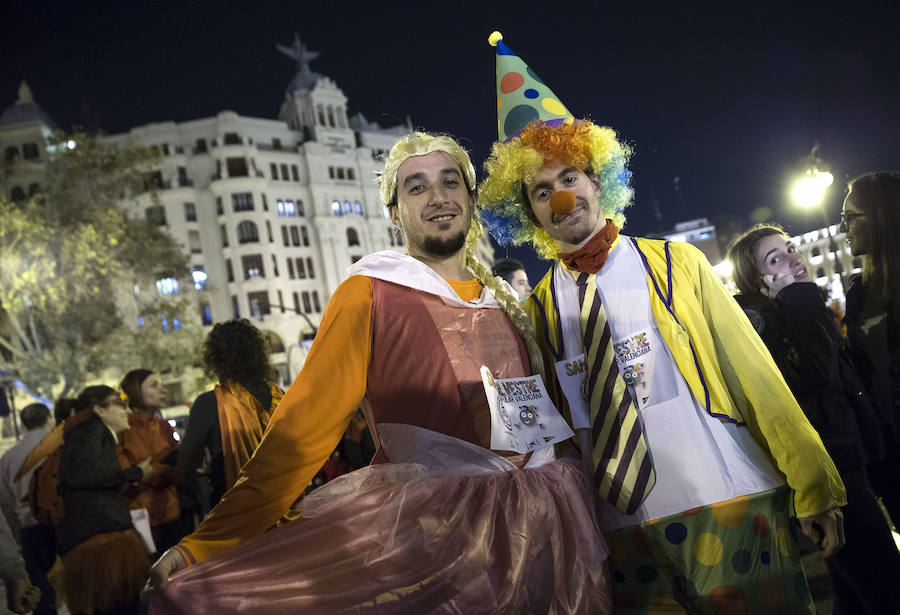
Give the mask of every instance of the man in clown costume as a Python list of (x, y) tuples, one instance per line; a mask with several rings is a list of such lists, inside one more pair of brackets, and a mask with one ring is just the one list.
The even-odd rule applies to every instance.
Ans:
[[(509, 289), (475, 258), (472, 248), (481, 231), (474, 215), (475, 172), (467, 154), (451, 137), (413, 133), (400, 139), (387, 156), (380, 191), (394, 223), (404, 235), (409, 254), (379, 251), (354, 264), (329, 303), (305, 366), (278, 406), (253, 457), (243, 467), (236, 482), (197, 530), (161, 557), (151, 572), (151, 613), (485, 613), (610, 613), (611, 603), (606, 548), (597, 525), (592, 492), (577, 459), (556, 459), (552, 445), (541, 446), (522, 454), (493, 446), (492, 409), (481, 378), (487, 368), (490, 378), (534, 380), (543, 368), (530, 321)], [(331, 453), (360, 404), (379, 450), (370, 466), (335, 479), (301, 500), (301, 518), (275, 527)]]
[(609, 544), (616, 613), (814, 613), (788, 517), (795, 515), (803, 532), (820, 545), (826, 558), (844, 544), (840, 506), (846, 503), (845, 489), (818, 436), (804, 416), (758, 336), (700, 251), (689, 244), (619, 235), (625, 208), (633, 198), (627, 162), (630, 152), (611, 129), (574, 118), (543, 81), (494, 32), (488, 40), (497, 47), (498, 140), (485, 164), (487, 175), (478, 193), (485, 223), (501, 244), (532, 243), (540, 256), (555, 261), (525, 304), (543, 351), (551, 396), (571, 419), (584, 455), (584, 466), (596, 486), (600, 523)]

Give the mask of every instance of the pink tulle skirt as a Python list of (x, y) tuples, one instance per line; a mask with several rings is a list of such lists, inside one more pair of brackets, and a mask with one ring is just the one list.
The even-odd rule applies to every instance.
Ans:
[(150, 613), (415, 613), (470, 614), (523, 613), (611, 613), (611, 596), (606, 547), (598, 527), (588, 484), (576, 464), (567, 460), (552, 460), (537, 466), (459, 476), (440, 475), (418, 463), (392, 463), (371, 466), (340, 477), (314, 492), (303, 502), (303, 518), (280, 526), (220, 556), (190, 567), (174, 575), (163, 593), (152, 598)]

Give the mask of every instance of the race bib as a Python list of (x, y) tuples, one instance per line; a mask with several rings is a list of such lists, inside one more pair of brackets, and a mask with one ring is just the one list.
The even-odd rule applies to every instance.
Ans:
[(511, 450), (522, 453), (549, 446), (572, 437), (574, 434), (549, 398), (540, 375), (505, 379), (494, 379), (488, 366), (481, 366), (481, 374), (491, 413), (491, 450)]
[(641, 410), (651, 404), (651, 385), (654, 367), (654, 349), (651, 344), (651, 338), (649, 329), (644, 329), (615, 341), (613, 346), (620, 373), (626, 383), (631, 389), (634, 399)]
[(587, 377), (585, 356), (583, 353), (576, 357), (557, 362), (555, 366), (557, 377), (570, 409), (573, 429), (590, 428), (587, 382)]

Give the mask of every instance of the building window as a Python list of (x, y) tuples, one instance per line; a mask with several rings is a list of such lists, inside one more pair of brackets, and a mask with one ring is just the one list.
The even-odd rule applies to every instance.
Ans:
[(245, 177), (250, 176), (246, 159), (242, 157), (231, 157), (226, 159), (226, 166), (228, 177)]
[(40, 188), (39, 184), (35, 183), (33, 183), (29, 185), (28, 192), (28, 197), (32, 197), (36, 195), (40, 192)]
[(345, 200), (344, 202), (343, 209), (343, 213), (347, 215), (351, 214), (352, 212), (352, 207), (350, 202)]
[(244, 274), (244, 280), (256, 277), (265, 277), (263, 261), (262, 255), (257, 254), (253, 255), (246, 255), (241, 257)]
[(310, 244), (308, 231), (306, 226), (302, 226), (300, 227), (302, 239), (302, 243), (304, 247), (309, 247)]
[(282, 145), (280, 139), (276, 138), (272, 138), (272, 149), (275, 150), (280, 150), (282, 149)]
[(293, 296), (294, 310), (296, 313), (300, 313), (300, 308), (299, 295), (297, 292), (293, 292)]
[(248, 211), (252, 211), (254, 207), (253, 197), (252, 193), (246, 192), (244, 193), (235, 193), (231, 195), (232, 198), (233, 212)]
[(325, 119), (323, 106), (321, 104), (317, 105), (317, 110), (318, 124), (323, 126), (326, 124)]
[(355, 173), (354, 169), (348, 167), (347, 172), (347, 177), (350, 181), (355, 179)]
[(250, 307), (251, 317), (261, 320), (262, 316), (270, 314), (271, 312), (267, 291), (258, 291), (249, 293), (248, 294), (248, 302)]
[(242, 143), (240, 136), (236, 133), (230, 132), (225, 134), (223, 140), (223, 145), (238, 145)]
[(820, 267), (816, 269), (816, 277), (819, 278), (825, 277), (826, 275), (824, 268)]
[[(285, 313), (285, 308), (283, 298), (283, 294), (281, 289), (277, 289), (278, 301), (278, 305), (280, 309), (281, 313)], [(283, 351), (283, 347), (281, 351), (282, 353)], [(274, 352), (274, 350), (271, 351)]]
[(337, 168), (336, 173), (337, 171), (337, 179), (341, 180), (345, 179), (345, 172), (344, 168)]
[(232, 300), (233, 314), (234, 319), (240, 319), (240, 313), (238, 300), (238, 296), (232, 296)]
[(269, 243), (273, 243), (274, 241), (273, 237), (272, 228), (270, 221), (266, 220), (266, 224), (267, 236)]
[(282, 180), (287, 181), (289, 176), (288, 175), (288, 169), (287, 164), (282, 163), (280, 166), (281, 176)]
[(184, 209), (185, 219), (188, 222), (193, 222), (197, 220), (195, 204), (190, 202), (185, 202), (183, 205)]
[(262, 192), (261, 197), (262, 197), (263, 209), (265, 211), (269, 211), (269, 209), (266, 194)]
[(296, 217), (296, 207), (293, 201), (289, 200), (278, 200), (276, 203), (276, 207), (277, 215), (281, 217)]
[(276, 256), (273, 254), (272, 256), (271, 254), (272, 261), (273, 273), (274, 277), (279, 277), (279, 273)]
[(819, 256), (821, 253), (820, 249), (817, 247), (813, 247), (811, 252), (811, 256)]
[(291, 168), (291, 176), (293, 181), (298, 182), (299, 180), (299, 174), (297, 165), (293, 164), (292, 164), (290, 168)]
[(156, 281), (157, 294), (161, 296), (168, 295), (178, 294), (178, 283), (176, 279), (171, 277), (169, 278), (164, 278)]
[(232, 263), (230, 259), (226, 259), (225, 263), (226, 267), (227, 281), (230, 282), (234, 282), (234, 275), (233, 270)]
[(334, 200), (331, 204), (332, 211), (333, 215), (337, 216), (341, 216), (342, 214), (341, 209), (341, 205), (340, 201), (336, 200)]
[(24, 190), (19, 186), (14, 186), (11, 191), (11, 199), (15, 202), (20, 202), (26, 200), (26, 194)]
[(28, 160), (32, 160), (40, 158), (38, 146), (34, 143), (24, 143), (22, 146), (22, 151), (24, 159)]
[(390, 244), (391, 246), (395, 246), (395, 227), (388, 227), (388, 231)]
[(271, 179), (276, 180), (278, 180), (278, 172), (277, 165), (274, 163), (270, 163), (270, 171)]
[(299, 231), (298, 226), (294, 225), (290, 227), (291, 240), (293, 246), (300, 246), (300, 241)]
[(355, 201), (354, 204), (354, 213), (359, 216), (363, 216), (363, 212), (361, 204), (359, 201)]
[(198, 290), (205, 290), (207, 287), (208, 278), (203, 265), (194, 265), (192, 271), (192, 277), (195, 289)]
[(317, 313), (321, 313), (321, 307), (317, 291), (312, 291), (312, 298), (314, 311)]
[(311, 306), (310, 295), (308, 291), (303, 291), (301, 294), (303, 305), (304, 312), (308, 314), (311, 312)]
[(205, 303), (200, 303), (200, 309), (201, 323), (204, 325), (212, 325), (213, 323), (211, 308), (209, 304)]
[(178, 181), (178, 185), (182, 187), (187, 187), (193, 185), (193, 183), (188, 177), (186, 167), (177, 167)]
[(307, 257), (306, 259), (307, 269), (308, 275), (310, 279), (314, 279), (315, 277), (315, 273), (314, 271), (312, 258)]
[(353, 255), (355, 256), (351, 256), (351, 263), (355, 263), (359, 261), (362, 257), (358, 255)]
[(229, 243), (226, 225), (222, 224), (220, 226), (221, 238), (223, 247), (228, 247)]
[(306, 279), (306, 274), (304, 262), (302, 258), (296, 258), (297, 277), (300, 279)]
[(327, 108), (328, 122), (329, 126), (334, 127), (335, 127), (335, 121), (333, 107), (329, 105)]
[(302, 200), (298, 199), (296, 203), (296, 205), (297, 215), (302, 216), (306, 215), (305, 214), (304, 205)]
[(145, 211), (146, 220), (151, 224), (161, 226), (167, 224), (165, 208), (161, 205), (155, 206), (146, 208)]
[(18, 155), (19, 155), (19, 151), (17, 147), (13, 145), (6, 147), (4, 154), (4, 159), (6, 163), (13, 163)]
[(286, 260), (287, 264), (289, 279), (295, 279), (295, 274), (293, 262), (291, 258), (287, 258)]
[(216, 205), (217, 215), (223, 215), (224, 213), (223, 205), (223, 201), (221, 196), (217, 196), (215, 200), (216, 201)]
[(289, 246), (290, 244), (288, 236), (288, 231), (287, 226), (283, 225), (281, 227), (281, 232), (284, 246)]
[(348, 228), (346, 232), (348, 244), (348, 246), (359, 246), (360, 244), (358, 233), (354, 228)]
[(239, 223), (237, 227), (237, 235), (239, 244), (259, 242), (259, 238), (258, 229), (255, 223), (248, 220), (246, 220)]
[(202, 253), (202, 247), (200, 235), (198, 231), (194, 230), (190, 230), (187, 235), (188, 237), (188, 241), (189, 249), (192, 254), (198, 254)]
[(328, 166), (329, 179), (335, 179), (335, 171), (334, 167)]
[(205, 139), (201, 138), (196, 140), (194, 150), (195, 154), (203, 153), (207, 153), (207, 143)]

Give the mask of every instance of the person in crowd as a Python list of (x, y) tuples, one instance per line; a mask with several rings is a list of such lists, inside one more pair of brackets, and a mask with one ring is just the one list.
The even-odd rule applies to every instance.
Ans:
[(56, 551), (54, 531), (52, 527), (39, 523), (30, 510), (28, 496), (33, 469), (21, 478), (15, 479), (26, 458), (53, 427), (53, 420), (49, 408), (41, 403), (31, 403), (20, 412), (21, 421), (26, 430), (20, 441), (0, 456), (0, 505), (13, 533), (21, 545), (26, 567), (31, 583), (40, 589), (41, 599), (34, 609), (35, 615), (56, 614), (55, 593), (46, 578), (56, 559)]
[(502, 259), (494, 263), (492, 270), (494, 275), (502, 277), (516, 292), (523, 302), (530, 295), (532, 288), (529, 282), (527, 274), (522, 263), (515, 259)]
[(895, 527), (900, 526), (900, 221), (900, 172), (884, 171), (865, 174), (851, 181), (843, 206), (840, 230), (846, 234), (847, 243), (853, 256), (863, 258), (863, 274), (850, 277), (846, 298), (845, 322), (849, 348), (858, 372), (864, 380), (883, 427), (887, 450), (886, 459), (870, 464), (869, 473), (875, 493), (882, 498)]
[(174, 436), (174, 429), (159, 413), (167, 405), (167, 392), (159, 374), (147, 369), (136, 369), (126, 373), (119, 385), (127, 398), (130, 411), (128, 415), (129, 427), (120, 437), (118, 450), (122, 466), (127, 467), (149, 456), (153, 459), (153, 472), (128, 493), (131, 510), (147, 508), (154, 542), (160, 553), (174, 544), (193, 528), (193, 515), (191, 511), (182, 516), (176, 487), (179, 479), (176, 464), (178, 443)]
[(86, 387), (76, 398), (77, 412), (64, 423), (64, 433), (60, 456), (59, 482), (63, 500), (64, 514), (56, 532), (57, 548), (62, 560), (64, 594), (70, 614), (138, 614), (140, 591), (148, 570), (149, 562), (143, 542), (133, 526), (127, 500), (122, 493), (123, 486), (146, 479), (152, 472), (150, 456), (123, 469), (116, 451), (118, 437), (130, 427), (124, 400), (116, 390), (104, 385)]
[(54, 419), (56, 425), (62, 424), (66, 419), (74, 413), (75, 400), (71, 398), (59, 398), (54, 405)]
[(0, 580), (5, 584), (8, 608), (15, 613), (26, 613), (32, 610), (38, 602), (40, 597), (40, 589), (30, 583), (27, 571), (12, 532), (4, 516), (0, 516)]
[(612, 129), (574, 118), (547, 86), (495, 33), (488, 40), (497, 46), (499, 138), (485, 164), (487, 175), (479, 190), (479, 202), (498, 242), (532, 243), (542, 257), (556, 260), (524, 306), (537, 330), (551, 382), (548, 388), (559, 406), (567, 408), (599, 496), (600, 522), (610, 546), (615, 605), (624, 613), (665, 607), (690, 612), (813, 613), (814, 608), (789, 529), (789, 492), (804, 532), (815, 537), (828, 557), (843, 545), (841, 506), (847, 502), (837, 470), (758, 337), (701, 252), (691, 244), (620, 236), (625, 208), (634, 198), (626, 163), (630, 152)]
[(729, 258), (734, 268), (733, 278), (740, 293), (736, 298), (766, 345), (800, 406), (822, 439), (846, 486), (848, 504), (842, 508), (847, 545), (826, 561), (832, 579), (835, 615), (872, 615), (889, 612), (900, 602), (900, 589), (895, 582), (900, 576), (900, 557), (889, 528), (869, 484), (865, 467), (867, 463), (884, 457), (884, 444), (878, 419), (859, 378), (843, 347), (843, 339), (817, 285), (811, 281), (806, 261), (780, 227), (761, 223), (749, 229), (734, 240), (729, 248)]
[[(402, 230), (409, 255), (388, 251), (367, 255), (352, 266), (332, 297), (303, 368), (274, 413), (262, 441), (233, 486), (197, 530), (160, 558), (151, 570), (151, 586), (166, 588), (151, 600), (151, 612), (213, 613), (241, 608), (260, 613), (318, 612), (427, 613), (610, 613), (607, 552), (595, 520), (592, 497), (577, 460), (555, 459), (554, 448), (543, 441), (530, 452), (507, 451), (508, 438), (493, 444), (492, 413), (481, 370), (484, 365), (493, 378), (521, 378), (535, 387), (542, 367), (532, 329), (518, 302), (476, 257), (473, 248), (482, 230), (474, 217), (475, 171), (465, 151), (452, 138), (417, 132), (401, 137), (387, 155), (380, 190), (394, 224)], [(361, 403), (378, 450), (371, 466), (338, 477), (302, 500), (302, 517), (265, 533), (294, 502), (337, 445)]]
[(213, 508), (236, 480), (241, 468), (252, 455), (259, 443), (271, 416), (283, 396), (281, 389), (273, 382), (267, 342), (259, 330), (245, 319), (215, 324), (204, 342), (204, 367), (208, 376), (219, 381), (214, 389), (200, 394), (191, 407), (187, 428), (178, 453), (178, 469), (185, 489), (199, 494), (197, 470), (202, 466), (205, 451), (209, 451), (210, 459), (208, 474), (211, 485), (208, 508)]

